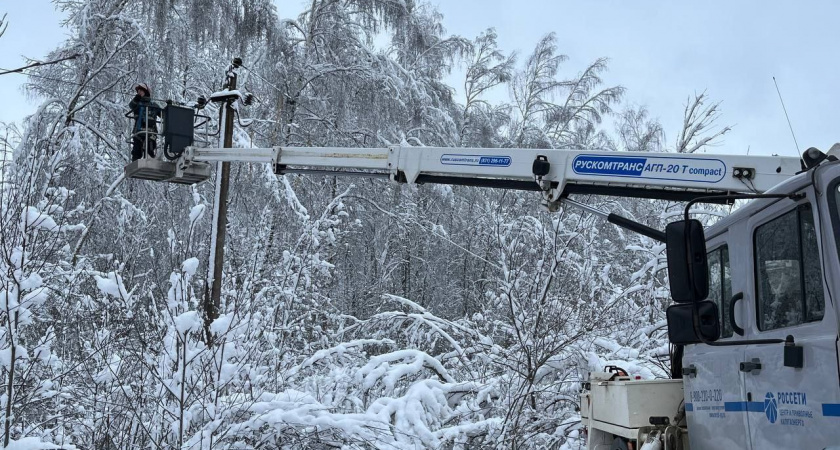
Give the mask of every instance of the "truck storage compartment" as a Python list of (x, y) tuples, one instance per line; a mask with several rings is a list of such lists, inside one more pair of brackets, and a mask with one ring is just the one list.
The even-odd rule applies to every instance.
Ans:
[(603, 422), (625, 428), (638, 428), (650, 425), (649, 417), (668, 417), (671, 421), (676, 414), (684, 397), (682, 380), (620, 380), (591, 382), (591, 393), (581, 396), (581, 416), (587, 418), (591, 415), (592, 420)]

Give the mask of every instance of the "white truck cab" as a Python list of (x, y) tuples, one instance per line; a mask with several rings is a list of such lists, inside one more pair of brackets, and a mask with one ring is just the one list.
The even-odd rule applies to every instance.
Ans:
[[(709, 277), (709, 299), (718, 305), (721, 322), (720, 342), (746, 343), (734, 346), (711, 346), (701, 343), (687, 345), (683, 356), (685, 407), (692, 449), (731, 448), (759, 449), (780, 448), (822, 449), (840, 443), (840, 373), (838, 366), (838, 310), (835, 297), (840, 293), (840, 254), (838, 248), (840, 185), (840, 162), (822, 164), (783, 183), (768, 192), (779, 194), (804, 194), (798, 197), (756, 200), (706, 230)], [(751, 344), (744, 342), (759, 339), (786, 339), (786, 344)]]
[[(683, 298), (669, 310), (669, 335), (674, 343), (684, 342), (682, 361), (676, 361), (683, 383), (644, 386), (645, 381), (637, 381), (612, 373), (593, 373), (581, 396), (582, 421), (588, 426), (589, 450), (640, 449), (824, 449), (840, 447), (840, 368), (838, 336), (840, 317), (836, 301), (840, 288), (840, 162), (827, 160), (785, 181), (704, 231), (708, 291), (701, 302)], [(656, 400), (628, 405), (630, 420), (605, 411), (622, 405), (620, 401), (604, 402), (604, 398), (638, 399), (640, 389)], [(669, 237), (669, 265), (672, 293), (681, 289), (673, 283), (687, 283), (674, 271)], [(673, 398), (676, 388), (682, 391), (681, 401), (675, 405)], [(692, 323), (692, 310), (697, 311), (696, 325)], [(619, 423), (605, 423), (605, 418), (614, 418)], [(698, 258), (690, 259), (700, 268)]]

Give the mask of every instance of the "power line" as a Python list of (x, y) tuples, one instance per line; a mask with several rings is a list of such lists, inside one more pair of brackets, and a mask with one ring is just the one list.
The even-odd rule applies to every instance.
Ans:
[[(85, 87), (85, 84), (36, 74), (29, 72), (24, 72), (25, 68), (16, 69), (10, 70), (0, 67), (0, 75), (5, 74), (19, 74), (34, 78), (81, 87)], [(99, 91), (113, 93), (128, 98), (133, 98), (134, 94), (107, 88), (100, 88)], [(280, 93), (288, 97), (282, 90), (255, 72), (243, 66), (247, 70), (257, 76), (261, 80)], [(151, 98), (153, 100), (163, 102), (170, 100), (171, 99)]]
[(9, 70), (5, 70), (2, 72), (0, 72), (0, 75), (5, 75), (5, 74), (22, 72), (24, 70), (36, 67), (49, 65), (77, 58), (77, 57), (81, 55), (77, 53), (67, 57), (62, 58), (57, 60), (42, 62), (36, 62), (26, 66), (15, 69)]
[[(0, 70), (7, 70), (2, 74), (9, 73), (18, 74), (54, 82), (81, 87), (85, 87), (87, 85), (85, 84), (66, 80), (49, 77), (28, 72), (8, 70), (0, 68)], [(99, 91), (113, 93), (128, 98), (133, 98), (135, 94), (128, 93), (124, 91), (119, 91), (112, 89), (104, 88), (100, 88)], [(166, 99), (151, 98), (152, 100), (164, 102), (168, 100)]]
[[(13, 73), (27, 76), (39, 79), (72, 85), (82, 87), (86, 85), (81, 83), (61, 79), (53, 78), (37, 74), (11, 71), (8, 71), (4, 73)], [(124, 91), (118, 91), (111, 89), (104, 88), (100, 91), (106, 92), (110, 92), (127, 97), (128, 98), (133, 98), (133, 95)], [(6, 70), (1, 68), (0, 68), (0, 70)]]
[(274, 84), (269, 81), (259, 73), (256, 71), (243, 65), (242, 67), (246, 69), (251, 74), (255, 75), (259, 79), (275, 90), (283, 96), (290, 98), (288, 94), (287, 94), (281, 89)]

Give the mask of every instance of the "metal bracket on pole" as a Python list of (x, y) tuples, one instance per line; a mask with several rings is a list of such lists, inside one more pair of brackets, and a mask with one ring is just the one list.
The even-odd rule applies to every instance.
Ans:
[(542, 190), (542, 194), (545, 206), (549, 212), (555, 212), (559, 210), (562, 203), (564, 203), (564, 199), (562, 197), (563, 192), (562, 188), (558, 187), (550, 187), (546, 190)]

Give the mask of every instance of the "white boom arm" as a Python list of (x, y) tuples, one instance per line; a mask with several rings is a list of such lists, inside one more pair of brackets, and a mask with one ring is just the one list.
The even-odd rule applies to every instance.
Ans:
[(791, 157), (653, 153), (556, 149), (484, 148), (452, 148), (391, 146), (386, 148), (290, 147), (256, 148), (210, 148), (188, 147), (177, 164), (179, 173), (193, 162), (214, 162), (219, 161), (273, 163), (276, 173), (297, 172), (389, 177), (393, 181), (409, 183), (444, 183), (542, 191), (550, 209), (555, 209), (563, 196), (574, 193), (685, 200), (705, 195), (742, 192), (763, 193), (801, 170), (800, 159)]

